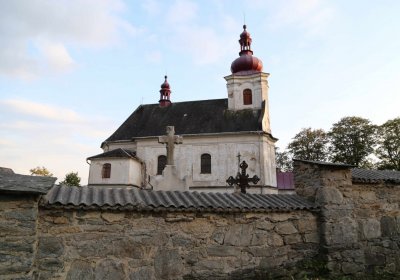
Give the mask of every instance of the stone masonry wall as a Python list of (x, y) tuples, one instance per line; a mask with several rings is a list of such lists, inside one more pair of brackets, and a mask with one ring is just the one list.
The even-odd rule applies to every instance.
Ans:
[(360, 276), (367, 275), (380, 279), (384, 276), (395, 277), (400, 277), (400, 211), (399, 207), (400, 197), (400, 186), (388, 184), (353, 184), (349, 167), (332, 166), (307, 163), (296, 161), (294, 165), (296, 187), (296, 191), (311, 200), (321, 207), (320, 223), (321, 241), (321, 252), (324, 256), (331, 274)]
[(359, 245), (362, 250), (361, 258), (363, 266), (361, 267), (368, 273), (373, 273), (378, 275), (384, 273), (393, 273), (400, 276), (400, 253), (399, 249), (400, 243), (400, 185), (384, 184), (380, 184), (353, 184), (351, 189), (339, 188), (345, 199), (351, 201), (353, 208), (353, 217), (356, 222), (358, 230), (357, 234)]
[(59, 209), (40, 209), (39, 220), (39, 232), (35, 273), (38, 279), (168, 279), (267, 279), (286, 274), (296, 274), (296, 265), (317, 256), (319, 245), (319, 237), (317, 233), (317, 218), (315, 213), (301, 210), (289, 212), (220, 214), (194, 213), (170, 213), (91, 211)]
[(8, 194), (0, 194), (0, 279), (31, 279), (35, 256), (35, 252), (37, 237), (38, 197), (31, 195), (24, 195), (24, 196)]

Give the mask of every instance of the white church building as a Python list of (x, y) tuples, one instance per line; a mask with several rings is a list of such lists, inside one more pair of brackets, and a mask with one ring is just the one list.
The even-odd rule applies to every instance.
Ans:
[[(250, 184), (249, 193), (276, 193), (276, 189), (275, 138), (271, 135), (268, 98), (268, 73), (264, 73), (262, 61), (253, 55), (251, 48), (252, 39), (244, 24), (239, 42), (240, 48), (239, 56), (231, 65), (231, 74), (225, 77), (227, 85), (227, 98), (222, 99), (190, 101), (173, 103), (171, 99), (171, 90), (166, 76), (164, 82), (161, 86), (159, 103), (140, 105), (113, 134), (100, 145), (104, 153), (87, 158), (90, 164), (89, 185), (96, 186), (118, 187), (129, 186), (158, 190), (183, 190), (215, 192), (233, 192), (234, 188), (229, 186), (226, 181), (229, 177), (237, 175), (239, 162), (245, 161), (248, 165), (247, 173), (251, 176), (256, 175), (261, 179), (255, 184)], [(165, 136), (167, 127), (169, 127), (169, 136)]]

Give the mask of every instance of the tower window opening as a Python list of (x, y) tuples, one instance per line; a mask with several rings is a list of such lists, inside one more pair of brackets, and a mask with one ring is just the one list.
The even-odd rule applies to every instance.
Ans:
[(162, 175), (162, 173), (166, 165), (167, 161), (167, 157), (164, 155), (160, 155), (159, 157), (158, 155), (157, 166), (157, 175)]
[(211, 174), (211, 155), (209, 154), (202, 154), (201, 157), (201, 174)]
[(110, 178), (111, 174), (111, 164), (109, 163), (105, 163), (104, 165), (103, 163), (102, 170), (102, 178)]
[(252, 103), (252, 91), (249, 89), (245, 89), (243, 92), (243, 104), (246, 105), (251, 105)]

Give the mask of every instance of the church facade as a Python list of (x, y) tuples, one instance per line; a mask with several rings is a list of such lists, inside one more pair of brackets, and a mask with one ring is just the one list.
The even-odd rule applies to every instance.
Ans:
[[(251, 47), (252, 40), (244, 25), (244, 29), (240, 36), (240, 56), (231, 64), (231, 74), (225, 77), (227, 85), (227, 98), (221, 99), (192, 101), (172, 103), (171, 98), (171, 89), (166, 76), (160, 91), (160, 99), (158, 103), (139, 106), (115, 132), (100, 145), (104, 153), (88, 158), (90, 162), (89, 185), (100, 186), (131, 186), (161, 190), (191, 190), (213, 192), (234, 192), (233, 188), (226, 183), (228, 177), (236, 175), (239, 170), (239, 163), (245, 160), (248, 165), (247, 171), (250, 176), (257, 175), (261, 180), (248, 191), (254, 193), (267, 193), (276, 192), (275, 138), (271, 135), (268, 98), (268, 73), (264, 73), (261, 60), (254, 56)], [(178, 142), (172, 142), (167, 145), (174, 145), (173, 150), (167, 150), (160, 137), (166, 135), (166, 127), (174, 127), (175, 133), (183, 138)], [(175, 184), (161, 184), (169, 176), (175, 177)], [(170, 175), (165, 174), (171, 164)], [(173, 157), (167, 161), (167, 157)]]

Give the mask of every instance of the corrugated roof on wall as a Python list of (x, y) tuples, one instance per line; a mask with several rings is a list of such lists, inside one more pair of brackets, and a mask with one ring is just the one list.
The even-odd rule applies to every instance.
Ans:
[(159, 191), (143, 190), (135, 188), (101, 188), (89, 186), (79, 187), (54, 186), (44, 198), (40, 204), (45, 207), (60, 207), (90, 209), (106, 209), (164, 211), (208, 211), (212, 212), (271, 211), (284, 211), (308, 209), (306, 210), (318, 209), (315, 205), (296, 195), (260, 194), (245, 194), (237, 193), (233, 194), (225, 193), (215, 193), (168, 191)]
[(352, 170), (352, 181), (355, 182), (375, 183), (382, 182), (400, 183), (400, 171), (386, 170), (371, 170), (355, 168), (353, 169)]
[(53, 186), (57, 178), (52, 177), (40, 176), (35, 176), (15, 174), (11, 169), (3, 168), (0, 171), (0, 193), (36, 194), (38, 195), (47, 193), (49, 189)]

